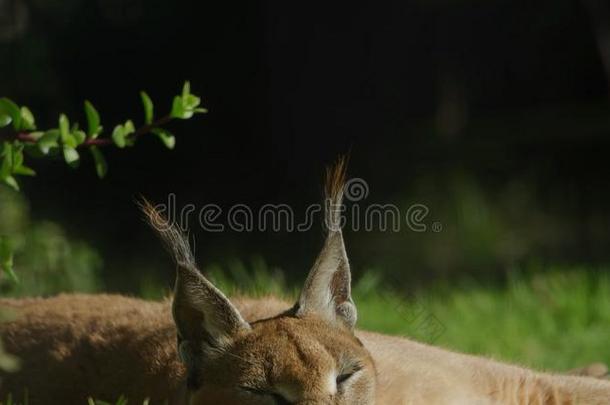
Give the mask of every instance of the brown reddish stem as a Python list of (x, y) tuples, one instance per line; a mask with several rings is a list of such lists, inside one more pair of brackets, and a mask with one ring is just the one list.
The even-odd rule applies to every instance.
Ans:
[[(128, 136), (134, 140), (156, 128), (163, 126), (172, 120), (171, 115), (166, 115), (149, 124), (146, 124), (136, 129), (137, 130)], [(36, 143), (37, 140), (32, 136), (30, 132), (22, 131), (16, 133), (4, 135), (3, 133), (1, 137), (10, 140), (18, 140), (25, 143)], [(80, 148), (94, 146), (106, 146), (111, 145), (115, 142), (110, 138), (88, 138), (81, 144), (77, 146)]]

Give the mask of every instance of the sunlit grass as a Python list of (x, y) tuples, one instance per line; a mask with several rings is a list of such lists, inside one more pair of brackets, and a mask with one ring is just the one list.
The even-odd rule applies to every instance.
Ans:
[(513, 276), (506, 287), (492, 287), (473, 284), (454, 287), (433, 288), (411, 296), (376, 288), (365, 291), (357, 285), (355, 291), (355, 298), (359, 311), (359, 324), (361, 328), (409, 337), (460, 351), (479, 354), (540, 369), (558, 370), (571, 368), (595, 361), (610, 363), (610, 279), (607, 274), (577, 269), (559, 269), (532, 276)]

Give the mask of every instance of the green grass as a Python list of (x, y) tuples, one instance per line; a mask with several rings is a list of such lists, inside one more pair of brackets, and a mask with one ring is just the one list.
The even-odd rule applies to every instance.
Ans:
[(491, 288), (473, 284), (449, 288), (445, 286), (425, 291), (407, 299), (398, 292), (388, 293), (376, 288), (363, 291), (362, 286), (356, 286), (355, 299), (359, 310), (360, 328), (409, 337), (459, 351), (483, 355), (540, 369), (564, 370), (595, 361), (610, 362), (610, 278), (606, 275), (581, 269), (559, 270), (531, 276), (514, 276), (505, 288)]

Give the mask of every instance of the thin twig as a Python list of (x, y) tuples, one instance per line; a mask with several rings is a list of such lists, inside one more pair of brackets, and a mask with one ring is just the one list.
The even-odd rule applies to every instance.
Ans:
[[(152, 129), (160, 127), (168, 123), (173, 119), (170, 115), (166, 115), (149, 124), (145, 124), (132, 133), (127, 136), (134, 141), (144, 134), (151, 132)], [(9, 140), (18, 140), (24, 143), (36, 143), (37, 139), (31, 135), (31, 132), (27, 131), (19, 131), (21, 132), (0, 134), (0, 139)], [(110, 138), (88, 138), (77, 147), (81, 148), (93, 146), (98, 146), (102, 147), (114, 144), (113, 140)]]

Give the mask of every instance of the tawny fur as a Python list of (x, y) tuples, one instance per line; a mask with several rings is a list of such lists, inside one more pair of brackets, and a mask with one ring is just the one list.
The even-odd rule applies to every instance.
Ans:
[[(337, 213), (327, 212), (328, 236), (295, 305), (270, 297), (260, 299), (234, 298), (230, 301), (197, 270), (185, 236), (175, 227), (161, 227), (162, 219), (150, 205), (145, 203), (143, 208), (153, 226), (172, 251), (177, 264), (177, 278), (172, 301), (152, 302), (116, 295), (63, 295), (46, 299), (0, 300), (0, 305), (15, 311), (16, 319), (0, 325), (0, 334), (8, 350), (22, 359), (21, 371), (2, 375), (0, 397), (11, 392), (18, 400), (27, 389), (30, 404), (84, 404), (88, 396), (111, 401), (124, 394), (134, 405), (149, 397), (153, 404), (167, 402), (175, 405), (290, 404), (365, 405), (378, 404), (441, 405), (531, 405), (610, 404), (610, 382), (594, 378), (541, 373), (479, 357), (456, 353), (400, 338), (352, 329), (358, 316), (350, 292), (350, 271)], [(327, 195), (332, 205), (340, 205), (346, 162), (341, 161), (327, 176)], [(574, 371), (578, 374), (602, 374), (598, 368)]]
[[(0, 305), (13, 309), (20, 317), (2, 326), (2, 334), (8, 350), (22, 358), (22, 372), (3, 375), (2, 396), (6, 395), (9, 388), (17, 398), (27, 388), (31, 404), (85, 404), (88, 396), (110, 400), (124, 394), (130, 398), (130, 403), (137, 404), (149, 397), (153, 404), (169, 398), (181, 405), (184, 374), (184, 368), (178, 360), (175, 345), (175, 327), (171, 318), (169, 301), (151, 302), (118, 295), (61, 295), (48, 299), (0, 300)], [(453, 353), (400, 338), (361, 331), (356, 333), (371, 353), (377, 369), (377, 404), (384, 404), (600, 404), (610, 404), (610, 383), (590, 378), (543, 374), (477, 357)], [(251, 322), (281, 313), (290, 307), (288, 303), (272, 297), (257, 300), (238, 298), (232, 299), (246, 320)]]

